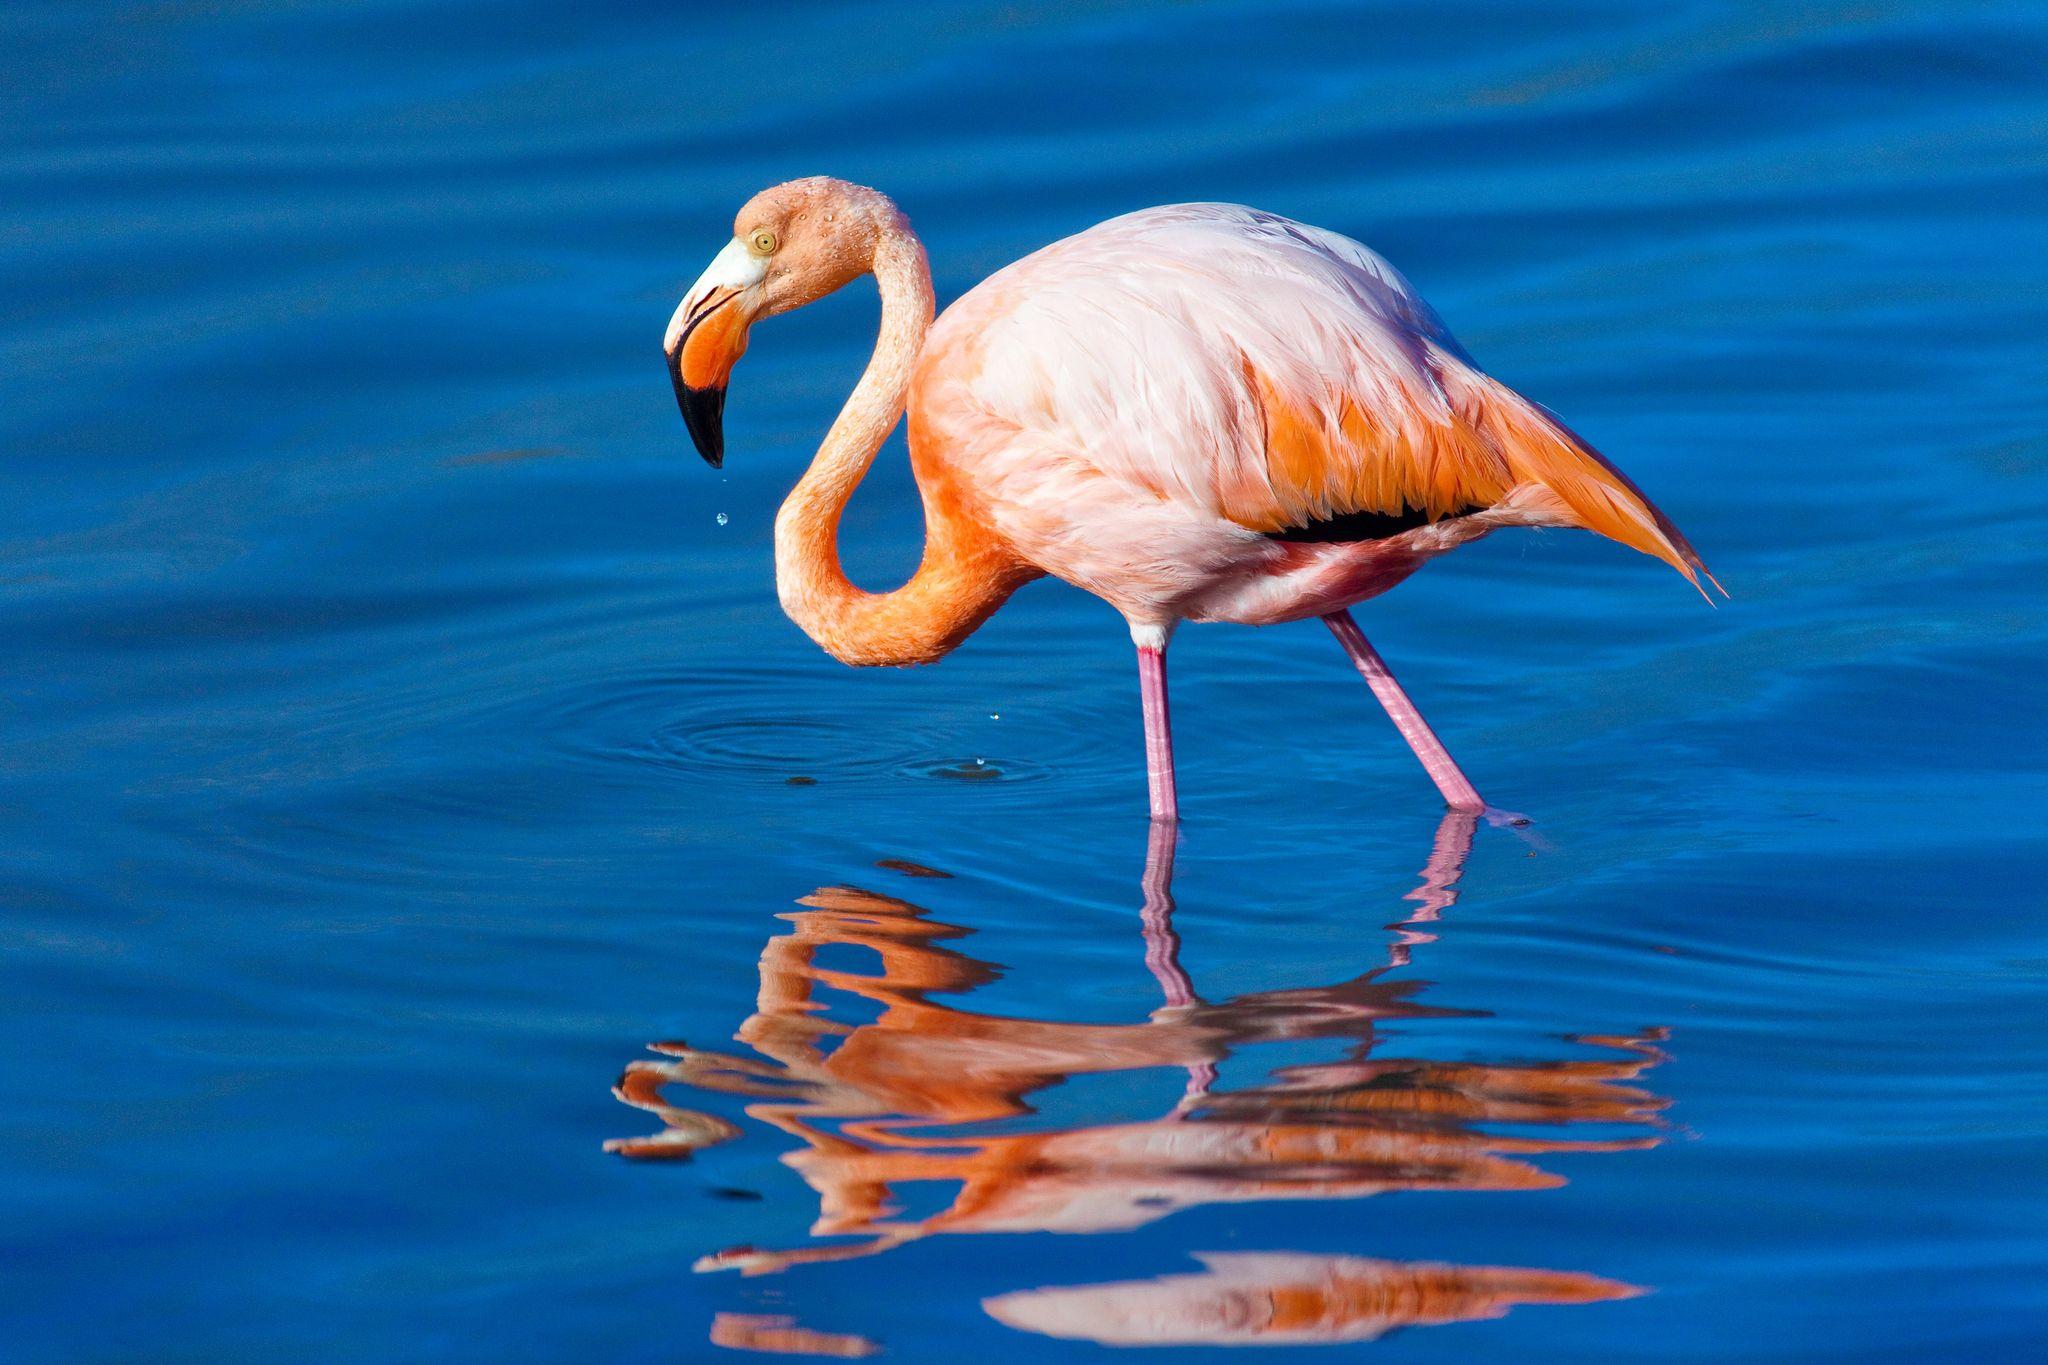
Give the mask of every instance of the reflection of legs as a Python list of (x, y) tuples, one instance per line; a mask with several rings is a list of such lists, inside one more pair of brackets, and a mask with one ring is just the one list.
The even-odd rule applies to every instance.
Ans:
[[(1181, 941), (1172, 924), (1173, 905), (1171, 886), (1178, 835), (1176, 824), (1156, 820), (1151, 824), (1143, 883), (1144, 904), (1141, 914), (1146, 966), (1159, 984), (1168, 1011), (1178, 1012), (1201, 1004), (1188, 975), (1177, 960)], [(1208, 1094), (1218, 1075), (1213, 1062), (1187, 1065), (1188, 1081), (1181, 1107), (1185, 1109)]]
[(1433, 921), (1455, 904), (1458, 894), (1456, 888), (1474, 844), (1477, 820), (1472, 813), (1453, 810), (1445, 814), (1436, 833), (1430, 857), (1421, 873), (1421, 884), (1403, 898), (1418, 903), (1420, 908), (1409, 918), (1408, 923)]
[(1155, 821), (1151, 826), (1143, 884), (1144, 904), (1141, 914), (1147, 968), (1158, 982), (1168, 1007), (1181, 1008), (1197, 1003), (1191, 980), (1178, 962), (1180, 941), (1171, 921), (1173, 906), (1171, 889), (1177, 832), (1173, 825)]
[(1325, 623), (1340, 642), (1453, 810), (1477, 813), (1486, 811), (1486, 804), (1470, 783), (1347, 611), (1338, 611), (1322, 617)]
[(1474, 843), (1478, 816), (1467, 811), (1446, 811), (1437, 830), (1430, 856), (1421, 874), (1421, 884), (1403, 898), (1419, 906), (1406, 919), (1388, 927), (1397, 934), (1389, 953), (1389, 969), (1408, 967), (1413, 946), (1433, 941), (1436, 936), (1409, 927), (1435, 921), (1457, 902), (1457, 886)]

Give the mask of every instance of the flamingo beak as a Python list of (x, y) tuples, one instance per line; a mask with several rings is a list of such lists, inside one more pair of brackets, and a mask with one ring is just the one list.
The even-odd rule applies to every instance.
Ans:
[(680, 411), (698, 452), (714, 469), (722, 466), (724, 448), (722, 418), (727, 380), (734, 365), (746, 349), (748, 328), (758, 303), (760, 283), (766, 272), (766, 262), (735, 240), (722, 249), (676, 309), (665, 336), (664, 349)]

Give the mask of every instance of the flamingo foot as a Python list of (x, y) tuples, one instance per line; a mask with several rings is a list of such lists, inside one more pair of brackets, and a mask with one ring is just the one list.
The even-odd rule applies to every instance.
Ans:
[(1492, 827), (1507, 830), (1536, 853), (1549, 853), (1555, 851), (1555, 845), (1536, 830), (1534, 819), (1526, 815), (1494, 807), (1488, 806), (1482, 816)]

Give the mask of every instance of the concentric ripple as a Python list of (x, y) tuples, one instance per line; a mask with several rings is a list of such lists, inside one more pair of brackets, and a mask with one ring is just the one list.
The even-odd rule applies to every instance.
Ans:
[(984, 722), (955, 708), (929, 709), (899, 706), (882, 688), (849, 687), (830, 693), (830, 709), (817, 708), (817, 689), (801, 695), (775, 674), (750, 669), (651, 673), (594, 682), (571, 696), (560, 691), (533, 700), (523, 715), (493, 717), (490, 723), (519, 725), (546, 747), (580, 761), (632, 765), (683, 776), (722, 776), (759, 784), (825, 785), (870, 789), (924, 779), (971, 785), (1035, 782), (1051, 777), (1064, 754), (1045, 759), (978, 747)]

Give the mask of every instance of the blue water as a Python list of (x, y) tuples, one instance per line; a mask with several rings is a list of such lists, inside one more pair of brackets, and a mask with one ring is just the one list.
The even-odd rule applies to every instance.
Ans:
[[(2026, 4), (1233, 3), (1186, 5), (11, 4), (0, 17), (0, 923), (9, 1025), (0, 1059), (0, 1356), (39, 1360), (681, 1360), (795, 1346), (913, 1361), (1102, 1359), (1110, 1341), (1269, 1345), (1271, 1360), (2021, 1359), (2048, 1335), (2048, 915), (2048, 687), (2048, 5)], [(1442, 822), (1436, 796), (1320, 627), (1186, 629), (1173, 656), (1185, 823), (1169, 892), (1148, 854), (1134, 674), (1115, 615), (1056, 582), (1033, 585), (936, 669), (853, 673), (824, 658), (777, 611), (770, 520), (867, 356), (876, 307), (866, 286), (759, 329), (731, 388), (723, 474), (689, 453), (657, 351), (666, 316), (756, 188), (820, 171), (884, 187), (927, 239), (943, 302), (1025, 251), (1124, 210), (1187, 199), (1237, 199), (1359, 236), (1401, 264), (1490, 370), (1564, 414), (1669, 510), (1734, 594), (1714, 612), (1658, 564), (1580, 534), (1503, 534), (1430, 568), (1360, 617), (1485, 792), (1538, 821), (1530, 835)], [(879, 587), (914, 564), (919, 528), (899, 435), (848, 516), (849, 568)]]

